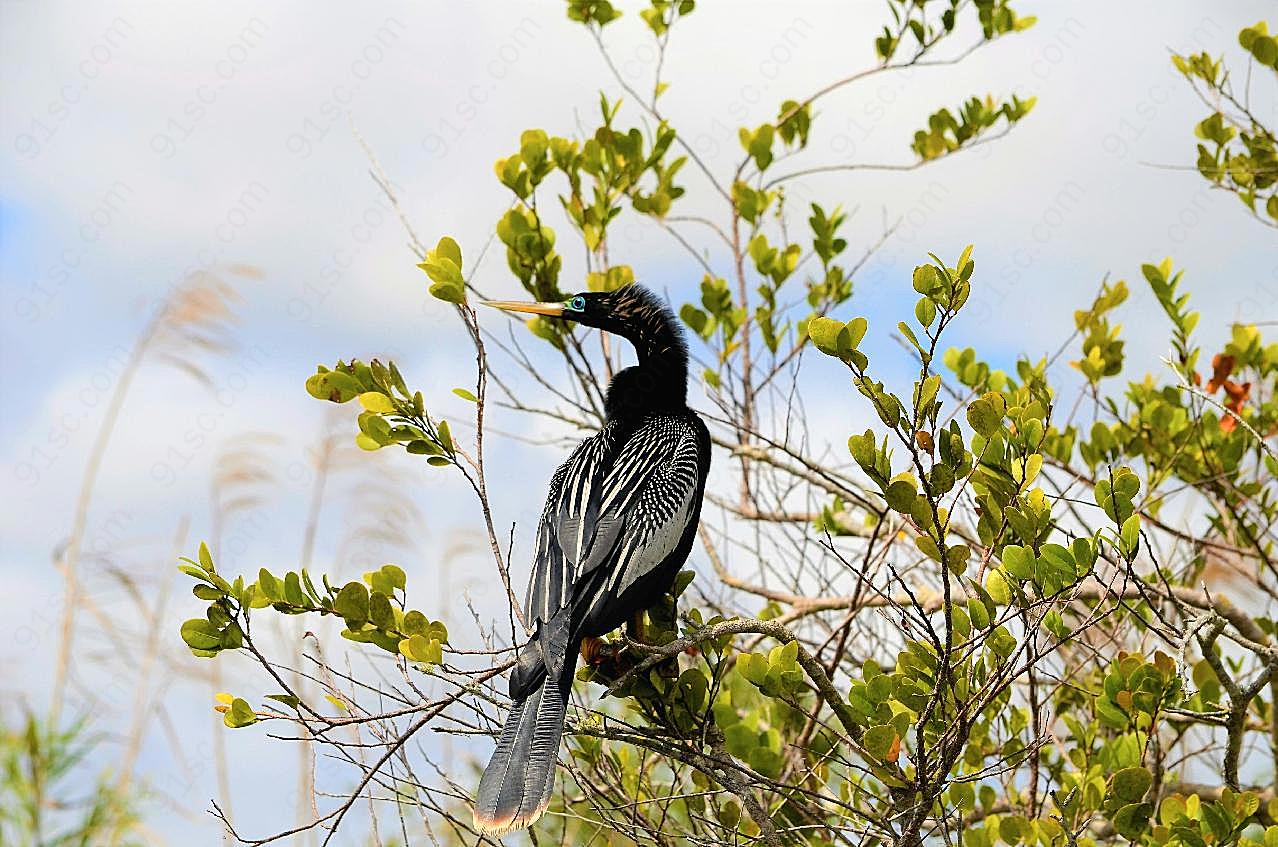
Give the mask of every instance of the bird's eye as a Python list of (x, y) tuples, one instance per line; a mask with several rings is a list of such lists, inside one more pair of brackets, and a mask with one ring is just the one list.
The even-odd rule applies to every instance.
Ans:
[(584, 311), (585, 305), (585, 298), (579, 295), (572, 298), (569, 302), (569, 307), (575, 311)]

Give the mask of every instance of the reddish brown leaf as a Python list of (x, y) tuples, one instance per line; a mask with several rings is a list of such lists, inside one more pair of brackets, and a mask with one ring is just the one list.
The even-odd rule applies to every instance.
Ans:
[(1227, 380), (1222, 384), (1229, 399), (1226, 404), (1227, 407), (1236, 412), (1240, 411), (1243, 404), (1249, 397), (1251, 386), (1250, 382), (1240, 384)]
[(1213, 375), (1207, 386), (1206, 391), (1210, 394), (1218, 390), (1225, 382), (1232, 372), (1235, 362), (1234, 357), (1222, 354), (1216, 354), (1212, 360)]
[[(1225, 407), (1236, 415), (1241, 415), (1243, 406), (1250, 396), (1251, 382), (1240, 384), (1226, 379), (1223, 384), (1227, 398)], [(1224, 415), (1220, 422), (1221, 431), (1229, 433), (1235, 430), (1238, 421), (1230, 415)]]

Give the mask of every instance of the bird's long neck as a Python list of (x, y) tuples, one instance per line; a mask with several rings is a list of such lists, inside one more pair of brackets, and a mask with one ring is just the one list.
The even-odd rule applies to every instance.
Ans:
[(638, 358), (638, 364), (617, 373), (610, 383), (606, 399), (606, 412), (610, 420), (634, 419), (648, 414), (686, 410), (688, 355), (674, 317), (668, 311), (658, 310), (629, 323), (621, 333), (634, 345)]

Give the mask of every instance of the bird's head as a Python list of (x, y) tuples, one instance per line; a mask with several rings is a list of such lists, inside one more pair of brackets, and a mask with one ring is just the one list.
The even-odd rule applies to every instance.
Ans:
[(683, 350), (682, 332), (672, 312), (660, 297), (642, 285), (629, 285), (609, 292), (581, 292), (560, 303), (530, 303), (514, 301), (488, 301), (487, 305), (504, 310), (569, 320), (627, 338), (634, 344), (641, 357)]
[(582, 292), (561, 303), (531, 303), (491, 300), (488, 305), (507, 311), (531, 314), (573, 321), (624, 337), (634, 345), (640, 365), (617, 372), (609, 386), (605, 407), (609, 418), (645, 413), (660, 409), (680, 409), (686, 407), (688, 353), (681, 328), (673, 313), (659, 296), (640, 285), (630, 285), (608, 292)]

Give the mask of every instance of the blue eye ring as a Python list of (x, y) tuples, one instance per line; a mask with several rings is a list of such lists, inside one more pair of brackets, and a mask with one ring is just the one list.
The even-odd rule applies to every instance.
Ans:
[(584, 297), (580, 295), (574, 297), (569, 301), (568, 306), (571, 310), (580, 312), (584, 311), (586, 303)]

